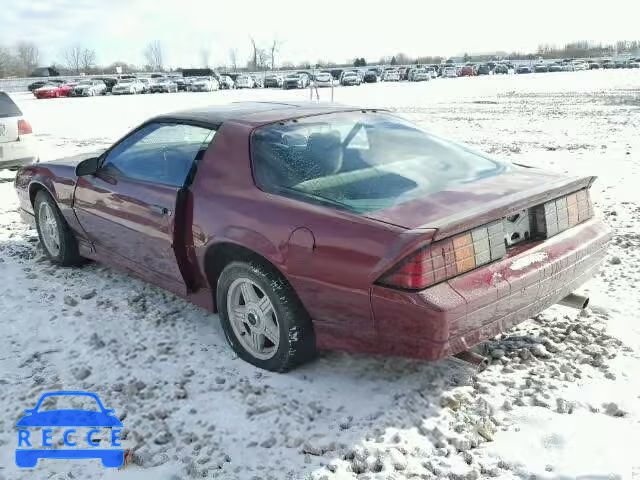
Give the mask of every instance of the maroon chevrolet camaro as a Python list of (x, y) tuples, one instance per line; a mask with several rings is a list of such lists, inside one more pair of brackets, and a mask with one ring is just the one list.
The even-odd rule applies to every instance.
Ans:
[(240, 103), (163, 115), (150, 119), (103, 152), (29, 166), (18, 171), (15, 184), (25, 218), (35, 221), (44, 251), (53, 262), (66, 266), (92, 259), (126, 270), (218, 314), (228, 341), (241, 358), (267, 370), (284, 371), (312, 357), (318, 348), (398, 355), (434, 360), (462, 352), (561, 301), (592, 276), (601, 265), (611, 233), (594, 215), (589, 190), (595, 177), (568, 177), (502, 162), (430, 133), (384, 111), (332, 105), (296, 103)]

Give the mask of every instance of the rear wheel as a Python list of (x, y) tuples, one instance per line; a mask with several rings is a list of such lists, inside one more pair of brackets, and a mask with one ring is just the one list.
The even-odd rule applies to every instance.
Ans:
[(216, 293), (217, 304), (226, 338), (236, 353), (244, 360), (260, 368), (273, 371), (284, 372), (313, 357), (315, 353), (315, 340), (311, 320), (291, 286), (274, 268), (259, 263), (233, 262), (224, 268), (219, 278)]
[(74, 235), (51, 196), (45, 191), (42, 190), (37, 193), (34, 204), (34, 208), (36, 225), (40, 241), (46, 254), (52, 262), (64, 266), (70, 266), (80, 264), (83, 258), (79, 255), (77, 240)]

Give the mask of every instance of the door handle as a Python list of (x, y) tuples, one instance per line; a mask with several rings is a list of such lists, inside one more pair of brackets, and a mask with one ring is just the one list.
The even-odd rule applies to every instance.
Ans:
[(169, 215), (171, 214), (171, 210), (170, 210), (166, 207), (160, 205), (152, 204), (150, 206), (149, 204), (149, 209), (153, 212), (162, 215)]

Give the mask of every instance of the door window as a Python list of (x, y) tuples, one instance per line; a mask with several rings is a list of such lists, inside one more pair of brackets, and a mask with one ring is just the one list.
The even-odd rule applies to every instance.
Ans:
[(204, 152), (213, 138), (215, 131), (210, 129), (186, 124), (152, 123), (136, 131), (117, 145), (110, 151), (100, 170), (108, 175), (125, 177), (155, 183), (179, 187), (183, 186), (194, 161), (200, 152)]

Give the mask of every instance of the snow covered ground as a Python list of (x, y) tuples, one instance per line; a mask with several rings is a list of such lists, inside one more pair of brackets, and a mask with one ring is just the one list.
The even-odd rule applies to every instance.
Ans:
[[(454, 360), (433, 363), (330, 352), (313, 363), (282, 376), (258, 370), (237, 359), (224, 340), (217, 318), (164, 292), (121, 273), (94, 264), (76, 269), (55, 268), (44, 259), (35, 232), (20, 223), (10, 173), (0, 173), (0, 412), (0, 479), (53, 478), (181, 479), (186, 478), (254, 479), (302, 479), (505, 478), (568, 479), (640, 478), (640, 320), (640, 71), (611, 70), (436, 80), (428, 83), (377, 84), (335, 89), (336, 101), (391, 109), (424, 126), (504, 158), (575, 174), (593, 174), (600, 177), (591, 191), (598, 211), (616, 232), (604, 270), (582, 289), (591, 296), (591, 307), (582, 313), (557, 305), (485, 345), (494, 362), (481, 374)], [(40, 100), (22, 94), (14, 97), (36, 130), (44, 160), (107, 145), (152, 114), (199, 105), (244, 100), (308, 99), (308, 91), (247, 90), (206, 93)], [(15, 422), (44, 392), (60, 389), (93, 391), (124, 420), (124, 446), (135, 450), (134, 462), (119, 472), (103, 468), (98, 461), (42, 460), (34, 470), (20, 470), (13, 464), (17, 438)], [(329, 99), (329, 90), (321, 90), (321, 99)]]

